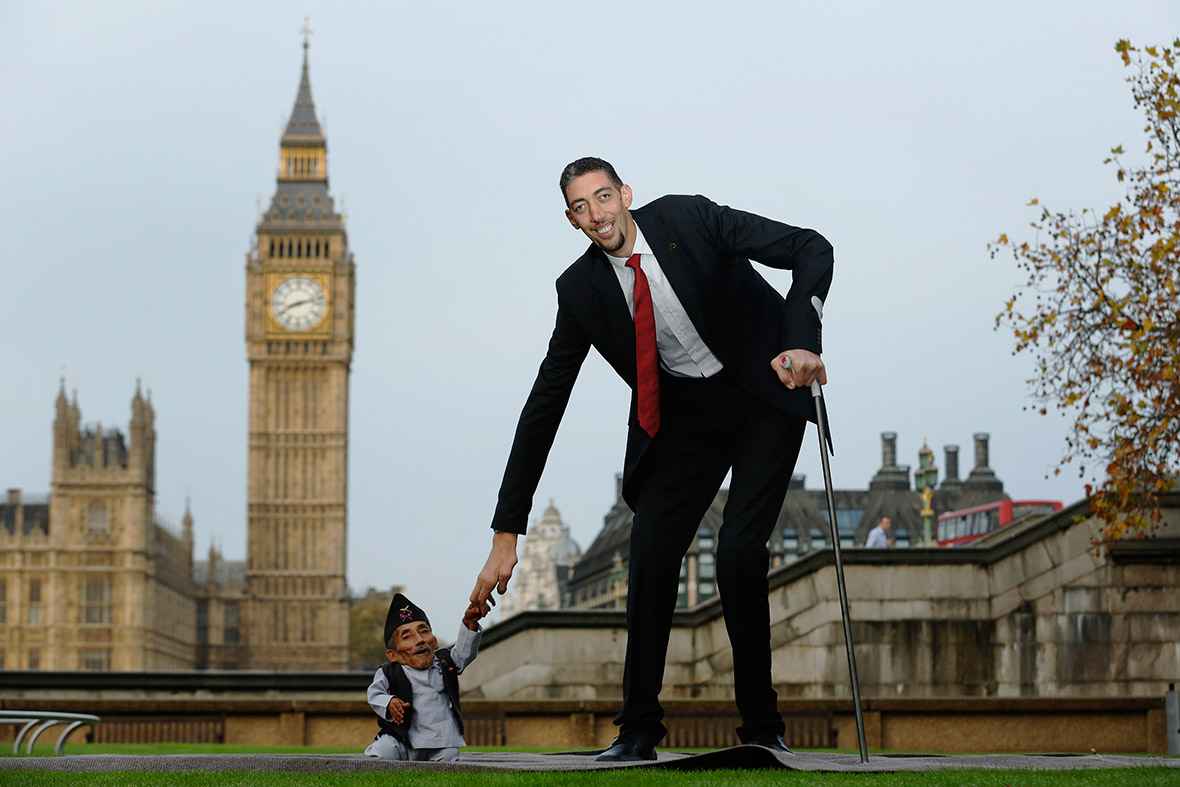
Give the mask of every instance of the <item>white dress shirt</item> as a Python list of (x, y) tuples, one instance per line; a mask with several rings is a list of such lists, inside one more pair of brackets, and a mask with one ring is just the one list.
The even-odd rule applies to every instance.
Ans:
[[(667, 372), (678, 377), (710, 377), (722, 370), (723, 366), (701, 338), (676, 294), (666, 278), (637, 224), (633, 254), (640, 254), (640, 266), (647, 278), (653, 305), (657, 344), (661, 367)], [(634, 318), (634, 292), (635, 272), (625, 265), (629, 257), (620, 258), (607, 255), (621, 286), (630, 313)]]

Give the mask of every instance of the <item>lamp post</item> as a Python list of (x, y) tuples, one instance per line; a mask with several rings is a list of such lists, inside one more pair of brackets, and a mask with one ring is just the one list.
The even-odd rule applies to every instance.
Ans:
[(931, 506), (935, 486), (937, 482), (938, 470), (934, 463), (934, 456), (924, 437), (923, 446), (918, 452), (919, 466), (914, 472), (915, 480), (915, 489), (920, 493), (923, 505), (920, 513), (923, 520), (923, 546), (932, 546), (934, 542), (932, 535), (932, 521), (934, 512)]
[(624, 575), (620, 552), (616, 551), (612, 560), (612, 564), (610, 574), (610, 590), (612, 598), (610, 603), (611, 607), (618, 609), (623, 607), (625, 603), (626, 592), (623, 587), (624, 579)]

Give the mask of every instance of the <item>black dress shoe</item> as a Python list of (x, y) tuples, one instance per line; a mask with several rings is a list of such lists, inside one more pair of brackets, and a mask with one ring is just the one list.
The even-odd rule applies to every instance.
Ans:
[(643, 736), (634, 734), (624, 735), (617, 736), (611, 746), (594, 758), (594, 762), (632, 762), (656, 760), (655, 743)]
[(763, 747), (779, 753), (795, 755), (786, 745), (781, 735), (773, 734), (764, 734), (748, 741), (745, 745), (755, 745)]

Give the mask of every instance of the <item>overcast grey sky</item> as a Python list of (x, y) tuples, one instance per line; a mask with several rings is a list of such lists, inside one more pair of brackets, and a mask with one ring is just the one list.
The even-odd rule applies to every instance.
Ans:
[[(38, 495), (50, 487), (52, 406), (63, 371), (87, 421), (126, 428), (139, 367), (157, 409), (158, 506), (178, 519), (191, 492), (199, 558), (215, 538), (230, 559), (245, 553), (247, 377), (243, 331), (244, 266), (257, 208), (274, 190), (279, 138), (298, 88), (304, 10), (311, 15), (311, 88), (328, 136), (330, 190), (345, 206), (358, 275), (356, 334), (351, 390), (348, 580), (353, 590), (399, 584), (438, 621), (459, 616), (489, 547), (488, 525), (516, 419), (546, 345), (555, 312), (553, 280), (587, 245), (566, 223), (556, 181), (562, 165), (585, 154), (611, 159), (641, 204), (664, 193), (691, 193), (820, 231), (835, 245), (837, 265), (824, 320), (837, 487), (863, 488), (880, 464), (880, 432), (897, 431), (899, 462), (914, 464), (925, 437), (942, 465), (944, 444), (960, 444), (962, 476), (970, 469), (973, 432), (991, 433), (991, 464), (1014, 497), (1079, 499), (1077, 474), (1045, 480), (1063, 450), (1064, 420), (1026, 412), (1030, 359), (1010, 356), (1012, 341), (992, 320), (1021, 278), (1010, 258), (990, 259), (985, 245), (1002, 233), (1025, 236), (1034, 196), (1052, 208), (1105, 208), (1122, 195), (1102, 157), (1117, 143), (1141, 152), (1142, 132), (1113, 42), (1169, 44), (1180, 29), (1180, 6), (1173, 2), (724, 2), (629, 3), (421, 2), (82, 3), (2, 0), (0, 9), (0, 237), (7, 294), (0, 318), (5, 344), (0, 412), (0, 484)], [(594, 353), (583, 371), (537, 494), (535, 517), (551, 497), (585, 548), (611, 505), (623, 452), (628, 391)], [(812, 432), (798, 468), (812, 489), (823, 484)], [(771, 270), (766, 277), (786, 291), (790, 275)]]

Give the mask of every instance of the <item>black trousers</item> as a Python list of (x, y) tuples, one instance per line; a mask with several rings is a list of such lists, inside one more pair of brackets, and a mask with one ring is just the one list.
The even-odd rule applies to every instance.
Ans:
[(689, 379), (660, 374), (661, 427), (643, 459), (630, 544), (627, 611), (628, 635), (623, 683), (624, 707), (615, 720), (622, 733), (638, 733), (657, 741), (667, 735), (659, 700), (682, 559), (695, 538), (702, 518), (731, 468), (732, 477), (716, 548), (716, 578), (733, 655), (736, 704), (743, 720), (737, 734), (744, 742), (763, 734), (782, 734), (785, 729), (772, 685), (767, 571), (769, 567), (768, 540), (778, 518), (802, 441), (806, 421), (772, 407), (736, 386), (726, 372), (707, 379)]

